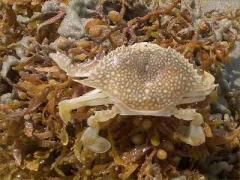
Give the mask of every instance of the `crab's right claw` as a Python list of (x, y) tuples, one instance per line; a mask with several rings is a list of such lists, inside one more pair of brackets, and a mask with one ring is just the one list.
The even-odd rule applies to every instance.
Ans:
[(98, 135), (99, 129), (90, 127), (88, 127), (83, 134), (81, 138), (81, 140), (86, 148), (96, 153), (104, 153), (110, 149), (111, 147), (111, 146), (110, 142), (106, 139)]
[(108, 151), (111, 147), (111, 146), (110, 142), (106, 139), (102, 137), (98, 137), (95, 142), (91, 145), (87, 146), (90, 150), (96, 153), (104, 153)]
[(63, 101), (62, 101), (58, 104), (59, 108), (59, 114), (62, 120), (67, 124), (70, 122), (71, 122), (72, 119), (71, 114), (71, 110), (69, 106), (66, 102), (66, 100), (65, 100)]

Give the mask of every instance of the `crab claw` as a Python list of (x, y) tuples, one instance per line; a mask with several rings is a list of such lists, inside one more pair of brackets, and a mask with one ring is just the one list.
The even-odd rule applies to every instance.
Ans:
[(71, 110), (67, 104), (66, 102), (68, 101), (65, 100), (63, 101), (62, 101), (58, 104), (59, 108), (59, 114), (62, 120), (67, 124), (69, 122), (71, 122)]
[(96, 153), (104, 153), (108, 151), (111, 147), (111, 146), (110, 142), (106, 139), (102, 137), (98, 137), (95, 142), (91, 145), (87, 146), (90, 150)]
[(182, 141), (190, 145), (194, 146), (198, 146), (204, 143), (205, 141), (205, 134), (203, 129), (201, 126), (201, 125), (203, 122), (203, 118), (201, 114), (196, 112), (196, 110), (194, 109), (179, 109), (174, 112), (174, 116), (180, 119), (191, 121), (190, 124), (188, 131), (188, 135), (184, 135), (177, 133), (177, 137)]
[(201, 125), (196, 126), (195, 124), (194, 126), (194, 121), (192, 121), (190, 125), (189, 136), (189, 143), (187, 144), (191, 144), (193, 146), (198, 146), (204, 143), (205, 141), (205, 134), (203, 128), (202, 129)]
[(189, 132), (187, 136), (185, 136), (181, 134), (179, 134), (177, 135), (179, 139), (187, 144), (191, 145), (192, 146), (198, 146), (204, 143), (205, 141), (205, 136), (203, 128), (202, 129), (201, 125), (197, 126), (196, 127), (192, 121), (189, 128)]
[(85, 147), (92, 151), (96, 153), (103, 153), (107, 151), (111, 148), (111, 146), (110, 142), (106, 139), (98, 135), (99, 129), (90, 127), (88, 127), (83, 134), (81, 138), (82, 143), (83, 141), (84, 147)]

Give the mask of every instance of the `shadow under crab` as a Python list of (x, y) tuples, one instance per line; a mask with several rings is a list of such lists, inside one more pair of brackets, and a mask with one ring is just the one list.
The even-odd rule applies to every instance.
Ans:
[(86, 148), (98, 153), (103, 153), (110, 149), (111, 145), (109, 141), (98, 135), (100, 128), (99, 123), (107, 121), (118, 115), (138, 115), (161, 116), (174, 116), (179, 119), (191, 121), (188, 135), (186, 136), (179, 134), (178, 137), (184, 142), (193, 146), (197, 146), (205, 142), (205, 135), (202, 127), (203, 119), (202, 115), (195, 110), (190, 108), (182, 109), (177, 109), (176, 105), (187, 104), (202, 101), (213, 91), (216, 86), (214, 83), (214, 77), (205, 71), (201, 76), (198, 72), (181, 54), (170, 48), (166, 49), (152, 43), (142, 42), (127, 47), (123, 46), (114, 50), (100, 60), (94, 60), (87, 64), (83, 64), (74, 66), (66, 55), (58, 53), (50, 54), (50, 56), (68, 75), (73, 77), (78, 83), (95, 88), (95, 90), (76, 98), (59, 102), (59, 112), (62, 119), (66, 122), (71, 122), (71, 111), (81, 106), (95, 106), (113, 104), (112, 108), (109, 110), (98, 111), (87, 120), (89, 126), (84, 133), (81, 139)]

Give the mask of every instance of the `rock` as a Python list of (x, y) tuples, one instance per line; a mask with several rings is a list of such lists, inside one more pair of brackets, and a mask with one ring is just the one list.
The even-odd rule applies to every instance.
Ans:
[(240, 77), (238, 78), (234, 81), (234, 85), (240, 88)]
[(7, 94), (2, 94), (4, 95), (0, 96), (0, 103), (6, 104), (12, 101), (13, 99), (13, 94), (11, 93), (5, 93)]
[(0, 74), (2, 78), (6, 78), (9, 71), (11, 67), (19, 62), (19, 61), (16, 57), (12, 56), (7, 56), (6, 61), (3, 62), (2, 68)]
[(84, 0), (72, 0), (69, 4), (66, 11), (66, 15), (61, 24), (58, 30), (58, 32), (60, 35), (68, 38), (69, 37), (75, 39), (80, 39), (85, 34), (85, 30), (84, 28), (88, 18), (89, 18), (94, 14), (94, 10), (96, 6), (98, 1), (94, 0), (88, 0), (90, 1)]
[(40, 10), (44, 13), (50, 12), (53, 11), (58, 11), (60, 7), (60, 2), (57, 0), (51, 0), (44, 2), (44, 4), (42, 6), (42, 10)]
[(222, 104), (218, 103), (215, 103), (211, 105), (212, 112), (215, 113), (227, 114), (231, 114), (231, 112), (227, 107)]

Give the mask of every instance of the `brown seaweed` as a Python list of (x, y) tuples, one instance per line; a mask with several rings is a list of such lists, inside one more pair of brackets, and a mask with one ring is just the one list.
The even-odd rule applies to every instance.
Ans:
[[(209, 71), (214, 75), (221, 87), (225, 79), (221, 74), (226, 65), (232, 62), (230, 55), (239, 37), (240, 25), (239, 9), (234, 12), (225, 12), (213, 11), (196, 16), (194, 7), (181, 8), (181, 0), (176, 0), (171, 3), (158, 5), (138, 0), (104, 0), (90, 6), (86, 4), (83, 11), (79, 8), (74, 9), (81, 19), (83, 15), (87, 22), (80, 28), (84, 31), (79, 37), (72, 39), (59, 35), (58, 30), (65, 18), (75, 18), (68, 15), (69, 0), (60, 0), (61, 6), (44, 11), (40, 10), (46, 0), (14, 0), (3, 0), (0, 4), (0, 64), (1, 70), (0, 89), (0, 176), (4, 179), (108, 179), (167, 179), (177, 177), (184, 177), (188, 179), (208, 178), (235, 179), (240, 178), (240, 165), (239, 124), (240, 102), (239, 89), (233, 88), (223, 95), (223, 89), (214, 93), (204, 102), (193, 105), (199, 107), (205, 119), (205, 132), (208, 138), (206, 144), (199, 147), (191, 147), (178, 141), (174, 133), (179, 125), (184, 127), (184, 123), (172, 118), (132, 117), (116, 117), (102, 132), (104, 136), (108, 136), (111, 141), (113, 148), (108, 152), (100, 155), (84, 150), (80, 141), (81, 135), (86, 125), (86, 119), (97, 109), (101, 109), (105, 107), (85, 107), (73, 112), (74, 121), (72, 125), (67, 125), (59, 118), (57, 105), (61, 100), (83, 95), (89, 88), (76, 83), (57, 67), (49, 57), (49, 53), (56, 49), (64, 52), (78, 64), (96, 57), (99, 59), (108, 52), (122, 45), (128, 45), (144, 41), (156, 43), (163, 47), (172, 47), (181, 53), (195, 65)], [(218, 105), (223, 96), (229, 106), (224, 109)], [(158, 150), (164, 150), (166, 157), (162, 159), (158, 157)], [(7, 60), (11, 57), (15, 57), (14, 64)], [(141, 141), (135, 142), (132, 137), (137, 136)], [(88, 11), (87, 16), (80, 14)], [(214, 173), (208, 170), (217, 169)], [(145, 125), (147, 120), (151, 125)]]

